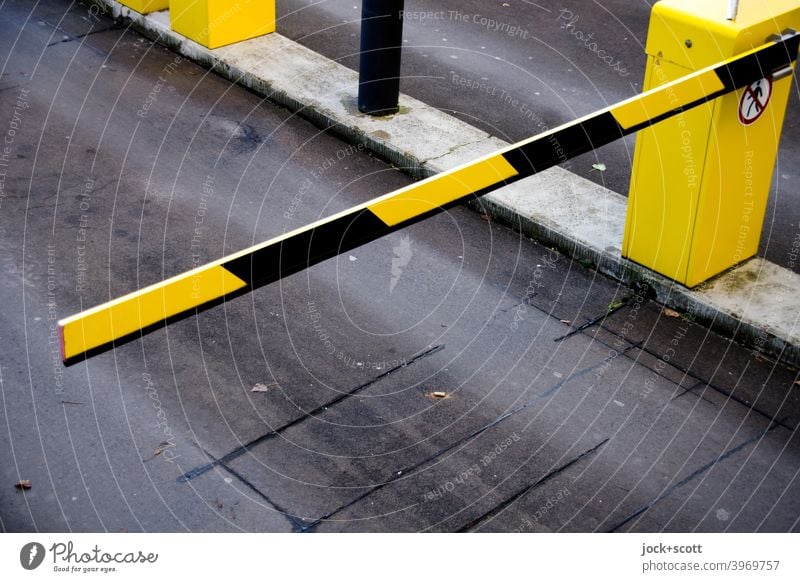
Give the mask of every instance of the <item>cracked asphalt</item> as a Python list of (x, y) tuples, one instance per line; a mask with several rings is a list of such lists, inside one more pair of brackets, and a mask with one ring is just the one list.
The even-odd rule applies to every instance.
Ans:
[[(379, 160), (76, 3), (48, 0), (0, 4), (0, 135), (11, 140), (0, 159), (0, 305), (0, 530), (7, 532), (186, 531), (352, 532), (399, 531), (559, 532), (800, 532), (799, 372), (694, 325), (691, 313), (671, 313), (647, 298), (646, 290), (626, 289), (462, 206), (70, 368), (60, 367), (54, 320), (410, 183), (410, 178)], [(20, 478), (32, 481), (30, 490), (15, 489)]]

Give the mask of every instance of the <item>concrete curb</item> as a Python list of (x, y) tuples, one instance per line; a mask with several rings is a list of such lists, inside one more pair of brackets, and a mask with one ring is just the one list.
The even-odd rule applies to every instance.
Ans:
[[(520, 230), (523, 234), (597, 269), (602, 273), (625, 284), (644, 280), (654, 289), (659, 303), (691, 316), (693, 320), (754, 349), (752, 353), (768, 356), (800, 368), (800, 275), (759, 258), (752, 260), (692, 291), (620, 256), (627, 202), (626, 198), (563, 169), (556, 167), (485, 196), (481, 205), (495, 219)], [(206, 48), (170, 30), (168, 11), (142, 15), (112, 0), (92, 0), (114, 17), (130, 22), (132, 27), (147, 37), (323, 127), (329, 128), (343, 139), (363, 146), (417, 178), (427, 177), (502, 148), (509, 144), (408, 96), (401, 95), (401, 113), (378, 119), (361, 114), (356, 108), (357, 73), (277, 33), (212, 50)]]

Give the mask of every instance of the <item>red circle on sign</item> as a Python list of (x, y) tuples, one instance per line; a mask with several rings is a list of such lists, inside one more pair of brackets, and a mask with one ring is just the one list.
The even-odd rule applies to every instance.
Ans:
[(738, 116), (740, 123), (746, 127), (756, 122), (761, 116), (768, 106), (772, 93), (772, 80), (765, 78), (751, 84), (745, 88), (739, 103)]

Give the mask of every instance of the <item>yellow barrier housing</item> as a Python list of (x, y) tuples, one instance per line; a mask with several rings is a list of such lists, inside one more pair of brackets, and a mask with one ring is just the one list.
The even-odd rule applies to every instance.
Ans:
[[(783, 75), (776, 75), (664, 121), (637, 134), (622, 255), (691, 288), (756, 254), (758, 247), (788, 99), (792, 84), (792, 68), (788, 68)], [(662, 0), (653, 6), (646, 47), (648, 57), (643, 90), (648, 90), (762, 45), (769, 37), (790, 29), (800, 29), (800, 4), (797, 0), (741, 1), (738, 16), (732, 21), (726, 19), (728, 0)]]
[(276, 17), (275, 0), (169, 0), (171, 26), (173, 30), (211, 49), (274, 32), (276, 28)]
[(138, 12), (144, 14), (152, 12), (165, 10), (169, 8), (170, 0), (119, 0), (120, 3)]

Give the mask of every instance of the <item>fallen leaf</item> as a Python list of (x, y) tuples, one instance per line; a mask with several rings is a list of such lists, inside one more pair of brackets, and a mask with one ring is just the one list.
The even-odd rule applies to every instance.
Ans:
[(436, 392), (432, 392), (431, 396), (432, 396), (435, 398), (445, 398), (447, 395), (447, 393), (442, 391), (434, 391)]
[(680, 317), (680, 314), (676, 311), (669, 308), (664, 308), (663, 313), (666, 317), (675, 318), (676, 318)]
[(796, 380), (794, 384), (798, 386), (800, 386), (800, 380), (797, 381)]
[(154, 455), (156, 456), (160, 455), (163, 451), (175, 445), (171, 443), (167, 442), (162, 442), (156, 447), (154, 451)]
[(29, 489), (33, 486), (32, 485), (30, 480), (20, 480), (14, 485), (18, 489), (25, 490)]
[(357, 257), (353, 256), (354, 255), (349, 255), (349, 260), (352, 262), (354, 262), (358, 260)]
[(606, 171), (607, 168), (605, 164), (602, 163), (592, 164), (592, 168), (595, 170), (602, 172)]
[(572, 323), (570, 320), (565, 320), (563, 319), (559, 321), (564, 324), (569, 325)]
[(271, 387), (277, 386), (276, 382), (267, 385), (262, 383), (257, 383), (252, 387), (251, 392), (255, 392), (260, 393), (268, 392)]

